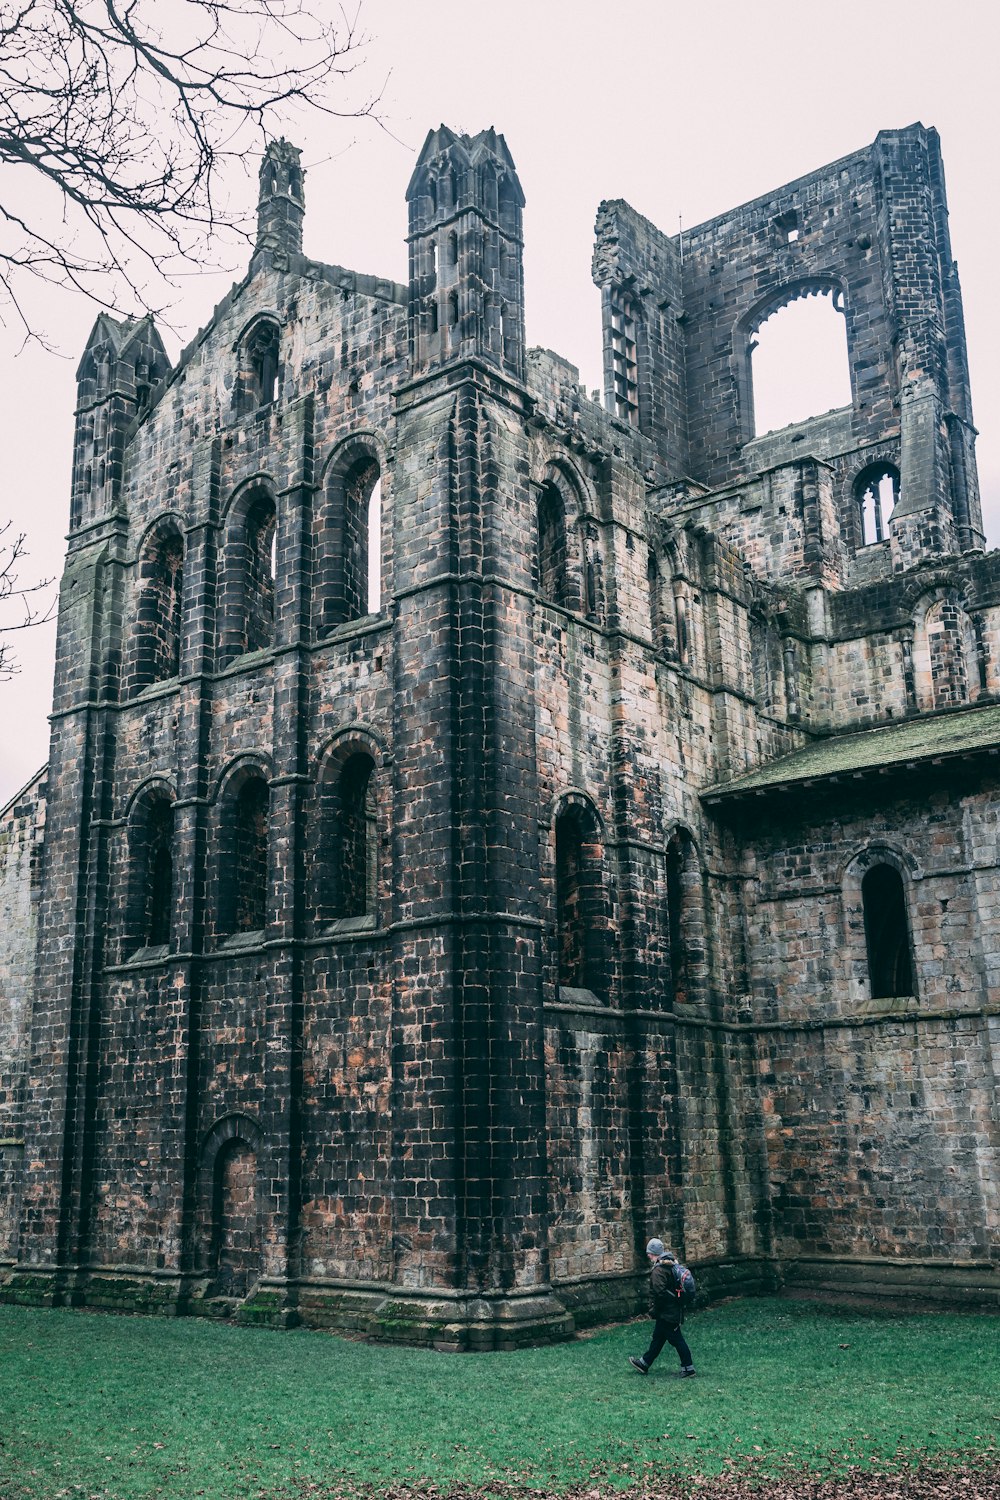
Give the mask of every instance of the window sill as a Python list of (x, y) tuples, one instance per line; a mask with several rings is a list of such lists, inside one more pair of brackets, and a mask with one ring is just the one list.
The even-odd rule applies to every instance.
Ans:
[(894, 996), (892, 997), (875, 997), (864, 1000), (857, 1006), (857, 1014), (862, 1015), (881, 1015), (904, 1014), (918, 1010), (920, 1003), (917, 996)]
[(235, 951), (261, 947), (265, 940), (265, 929), (261, 928), (239, 932), (227, 935), (219, 940), (218, 951)]
[(338, 919), (326, 925), (323, 930), (324, 935), (330, 936), (375, 930), (377, 926), (375, 914), (365, 914), (360, 916)]
[(610, 1008), (598, 995), (589, 989), (580, 987), (559, 986), (557, 993), (559, 1004), (573, 1006), (581, 1009), (606, 1011)]
[(170, 943), (152, 945), (146, 945), (132, 951), (124, 961), (124, 966), (141, 965), (159, 961), (168, 957), (170, 953)]

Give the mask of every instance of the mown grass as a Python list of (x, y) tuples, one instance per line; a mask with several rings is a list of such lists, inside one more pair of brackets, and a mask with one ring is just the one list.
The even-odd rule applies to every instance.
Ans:
[(616, 1488), (663, 1471), (712, 1475), (749, 1462), (762, 1475), (791, 1467), (823, 1473), (852, 1464), (911, 1462), (918, 1453), (946, 1462), (995, 1452), (992, 1435), (1000, 1428), (1000, 1363), (997, 1320), (968, 1315), (873, 1319), (769, 1298), (728, 1303), (699, 1314), (687, 1328), (700, 1376), (681, 1382), (669, 1347), (648, 1379), (632, 1372), (625, 1356), (643, 1346), (647, 1324), (607, 1329), (575, 1343), (505, 1355), (454, 1356), (361, 1344), (314, 1332), (283, 1333), (214, 1324), (0, 1307), (0, 1494), (4, 1500), (59, 1500), (81, 1496), (123, 1500), (203, 1496), (218, 1500), (300, 1493), (307, 1484), (479, 1484), (503, 1481), (565, 1489), (593, 1476)]

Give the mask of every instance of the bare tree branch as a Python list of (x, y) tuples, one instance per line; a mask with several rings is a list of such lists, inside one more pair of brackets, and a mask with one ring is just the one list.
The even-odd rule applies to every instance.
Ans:
[[(54, 580), (46, 579), (22, 585), (18, 564), (28, 556), (25, 533), (19, 533), (9, 537), (11, 522), (0, 526), (0, 636), (49, 622), (55, 612), (57, 597), (50, 592)], [(8, 642), (0, 640), (0, 681), (7, 680), (18, 672), (19, 666)], [(44, 595), (48, 592), (50, 596), (46, 602)]]
[(231, 212), (224, 198), (223, 168), (260, 150), (266, 139), (307, 108), (337, 118), (373, 116), (380, 98), (358, 93), (357, 71), (367, 39), (359, 30), (357, 13), (332, 8), (324, 0), (80, 0), (0, 0), (0, 320), (14, 318), (28, 337), (34, 334), (23, 291), (27, 278), (68, 286), (121, 316), (149, 310), (187, 264), (204, 261), (208, 237), (224, 228), (246, 233), (245, 214)]

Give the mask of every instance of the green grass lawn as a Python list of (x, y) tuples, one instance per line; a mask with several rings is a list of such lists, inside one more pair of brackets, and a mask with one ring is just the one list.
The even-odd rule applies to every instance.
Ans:
[(276, 1332), (209, 1323), (0, 1307), (0, 1495), (5, 1500), (93, 1497), (122, 1500), (201, 1496), (219, 1500), (307, 1493), (308, 1480), (323, 1485), (404, 1482), (451, 1486), (502, 1480), (565, 1489), (593, 1475), (616, 1487), (665, 1471), (712, 1474), (750, 1462), (763, 1475), (786, 1467), (831, 1468), (990, 1454), (1000, 1423), (1000, 1363), (997, 1320), (969, 1315), (874, 1319), (776, 1299), (730, 1302), (696, 1315), (686, 1328), (700, 1376), (680, 1382), (669, 1346), (648, 1379), (630, 1370), (625, 1356), (643, 1348), (648, 1324), (606, 1329), (573, 1343), (516, 1353), (459, 1356), (362, 1344), (315, 1332)]

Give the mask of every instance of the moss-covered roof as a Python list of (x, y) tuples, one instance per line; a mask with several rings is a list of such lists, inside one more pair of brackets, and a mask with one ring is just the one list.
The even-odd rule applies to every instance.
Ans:
[(928, 716), (845, 735), (827, 737), (734, 780), (704, 789), (701, 794), (706, 801), (757, 793), (893, 767), (904, 768), (911, 764), (979, 753), (1000, 752), (1000, 705), (995, 705)]

